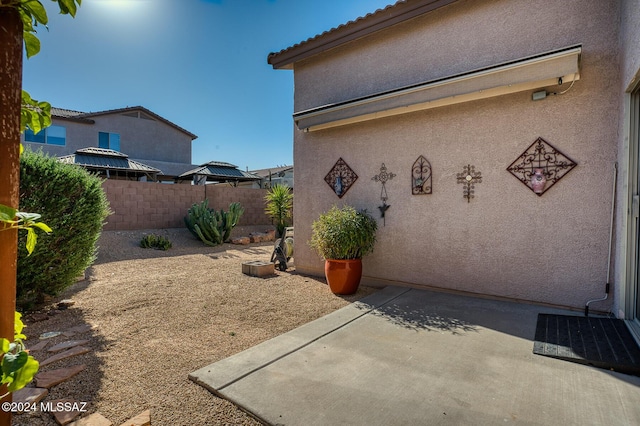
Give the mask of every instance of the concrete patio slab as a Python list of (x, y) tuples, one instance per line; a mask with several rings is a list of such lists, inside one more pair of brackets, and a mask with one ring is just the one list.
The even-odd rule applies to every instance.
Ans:
[(371, 296), (290, 332), (192, 373), (190, 378), (270, 424), (295, 425), (390, 425), (457, 424), (492, 425), (498, 423), (512, 423), (532, 425), (640, 424), (640, 378), (536, 355), (532, 352), (537, 313), (573, 314), (557, 309), (406, 288), (388, 287)]

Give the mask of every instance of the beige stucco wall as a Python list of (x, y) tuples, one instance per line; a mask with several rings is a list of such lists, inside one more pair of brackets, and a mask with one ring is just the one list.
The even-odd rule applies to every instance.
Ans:
[(160, 161), (183, 163), (191, 163), (191, 137), (178, 129), (158, 120), (151, 120), (126, 116), (120, 113), (115, 113), (90, 117), (96, 124), (88, 124), (54, 118), (52, 124), (66, 127), (66, 146), (60, 146), (28, 143), (34, 151), (40, 149), (51, 155), (58, 156), (72, 154), (79, 149), (89, 147), (98, 147), (98, 132), (120, 133), (120, 151), (128, 155), (133, 159), (146, 159)]
[[(613, 164), (617, 158), (619, 107), (618, 0), (571, 0), (560, 2), (537, 0), (462, 0), (437, 11), (294, 65), (296, 111), (434, 79), (576, 44), (583, 46), (581, 78), (567, 94), (534, 102), (526, 92), (309, 133), (295, 130), (294, 161), (296, 168), (296, 268), (302, 272), (322, 274), (322, 262), (305, 243), (311, 236), (311, 222), (334, 204), (350, 204), (378, 215), (381, 185), (371, 179), (384, 163), (397, 176), (386, 184), (390, 206), (384, 227), (381, 219), (375, 252), (364, 259), (365, 282), (428, 286), (582, 308), (587, 300), (602, 296), (606, 275)], [(505, 170), (538, 136), (544, 138), (579, 164), (543, 196), (536, 196)], [(341, 156), (360, 177), (343, 199), (339, 199), (322, 179)], [(433, 166), (433, 195), (411, 196), (411, 165), (422, 154)], [(476, 197), (468, 204), (455, 177), (469, 163), (482, 173), (483, 182), (476, 186)], [(599, 311), (611, 309), (610, 301), (597, 307)]]

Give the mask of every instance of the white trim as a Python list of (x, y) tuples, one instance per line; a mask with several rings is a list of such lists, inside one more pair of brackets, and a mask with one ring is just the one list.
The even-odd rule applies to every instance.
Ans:
[(566, 83), (581, 79), (579, 72), (581, 49), (579, 45), (514, 61), (405, 88), (401, 88), (375, 95), (295, 113), (294, 118), (299, 129), (307, 131), (313, 131), (385, 117), (497, 96), (556, 85), (560, 78)]

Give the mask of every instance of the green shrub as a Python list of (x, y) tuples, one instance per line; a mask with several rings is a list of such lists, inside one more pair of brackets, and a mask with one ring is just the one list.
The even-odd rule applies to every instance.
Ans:
[(145, 248), (152, 248), (162, 250), (167, 250), (172, 247), (172, 244), (168, 238), (154, 234), (150, 234), (143, 237), (140, 242), (140, 247)]
[(359, 259), (373, 251), (376, 241), (377, 221), (364, 210), (357, 211), (354, 207), (346, 205), (339, 208), (335, 205), (327, 212), (322, 214), (312, 225), (312, 238), (309, 243), (323, 259), (339, 260), (352, 259)]
[(218, 211), (208, 208), (208, 198), (203, 201), (192, 205), (184, 219), (185, 224), (191, 233), (206, 244), (213, 246), (221, 244), (229, 239), (231, 231), (237, 224), (245, 209), (238, 202), (230, 203), (228, 213), (222, 210)]
[(20, 210), (37, 212), (42, 215), (42, 219), (52, 230), (51, 234), (39, 236), (38, 247), (27, 259), (24, 237), (19, 242), (17, 285), (17, 304), (26, 308), (43, 301), (44, 295), (56, 295), (75, 282), (78, 277), (92, 264), (96, 256), (96, 242), (102, 230), (104, 220), (109, 213), (108, 202), (101, 185), (101, 180), (80, 167), (61, 163), (55, 158), (26, 150), (20, 158)]

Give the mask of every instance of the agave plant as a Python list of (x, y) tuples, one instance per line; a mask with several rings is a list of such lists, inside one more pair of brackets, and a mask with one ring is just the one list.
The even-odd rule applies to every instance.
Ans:
[(221, 244), (229, 239), (232, 230), (237, 224), (245, 209), (239, 203), (235, 202), (230, 204), (228, 213), (222, 210), (218, 211), (208, 208), (208, 198), (203, 201), (192, 205), (184, 219), (185, 224), (194, 236), (204, 242), (205, 244), (213, 246)]

